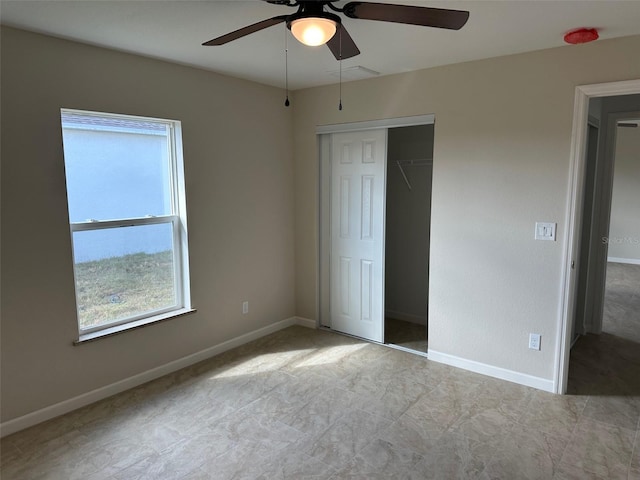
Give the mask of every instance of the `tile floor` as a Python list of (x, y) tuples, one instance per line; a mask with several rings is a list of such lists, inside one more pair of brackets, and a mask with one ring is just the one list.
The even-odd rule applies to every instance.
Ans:
[(640, 358), (638, 344), (611, 335), (583, 337), (571, 352), (571, 395), (559, 396), (438, 364), (416, 355), (327, 332), (298, 327), (291, 327), (196, 365), (3, 439), (1, 476), (3, 480), (263, 479), (640, 479)]
[(603, 319), (603, 330), (623, 338), (631, 339), (640, 344), (640, 265), (627, 264), (608, 262), (607, 267)]

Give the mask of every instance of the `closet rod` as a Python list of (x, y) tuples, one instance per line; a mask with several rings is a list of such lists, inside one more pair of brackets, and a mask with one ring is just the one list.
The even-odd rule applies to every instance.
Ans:
[(428, 158), (423, 159), (401, 160), (396, 160), (396, 164), (406, 166), (429, 166), (433, 164), (433, 163), (432, 159)]

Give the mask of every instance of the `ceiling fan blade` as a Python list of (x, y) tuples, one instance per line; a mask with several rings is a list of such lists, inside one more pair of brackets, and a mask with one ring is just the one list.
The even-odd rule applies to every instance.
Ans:
[(467, 11), (423, 7), (364, 2), (349, 2), (344, 7), (344, 14), (350, 18), (374, 20), (407, 24), (458, 30), (465, 25), (469, 17), (469, 12)]
[(289, 17), (286, 15), (281, 15), (264, 20), (229, 33), (213, 39), (202, 44), (204, 46), (211, 46), (222, 45), (256, 32), (285, 21)]
[(334, 36), (326, 44), (337, 60), (350, 58), (360, 54), (360, 51), (344, 26), (340, 24)]

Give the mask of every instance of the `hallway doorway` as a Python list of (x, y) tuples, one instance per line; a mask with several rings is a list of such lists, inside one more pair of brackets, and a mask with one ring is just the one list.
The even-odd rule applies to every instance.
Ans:
[[(619, 353), (626, 351), (627, 367), (635, 368), (629, 356), (629, 349), (640, 352), (640, 225), (640, 135), (636, 134), (640, 125), (640, 93), (590, 98), (584, 106), (588, 105), (589, 122), (582, 131), (585, 135), (583, 152), (584, 158), (577, 174), (578, 180), (584, 182), (581, 194), (573, 199), (581, 198), (580, 210), (574, 213), (583, 216), (576, 225), (582, 226), (571, 233), (578, 246), (572, 248), (571, 273), (577, 287), (568, 306), (573, 313), (570, 338), (572, 350), (564, 369), (564, 383), (558, 384), (558, 393), (581, 391), (586, 394), (588, 385), (602, 380), (597, 373), (603, 370), (610, 373), (614, 363), (621, 367)], [(640, 386), (631, 378), (627, 385), (621, 383), (616, 387), (619, 394)], [(597, 155), (593, 155), (593, 123), (598, 126)], [(598, 358), (599, 365), (585, 365), (575, 358)], [(593, 354), (585, 356), (585, 348)], [(561, 373), (563, 356), (561, 352), (560, 361)], [(565, 350), (569, 346), (565, 336)], [(597, 390), (603, 386), (592, 386)]]

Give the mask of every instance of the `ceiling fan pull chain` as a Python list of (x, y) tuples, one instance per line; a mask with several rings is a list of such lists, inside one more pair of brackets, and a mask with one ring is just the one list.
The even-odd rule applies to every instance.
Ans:
[(287, 108), (290, 104), (289, 98), (288, 77), (288, 51), (287, 32), (287, 28), (285, 24), (285, 30), (284, 28), (285, 36), (285, 79), (286, 99), (284, 104)]
[(339, 73), (339, 108), (338, 106), (339, 111), (342, 111), (342, 55), (342, 25), (340, 25), (339, 30)]

